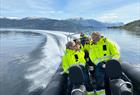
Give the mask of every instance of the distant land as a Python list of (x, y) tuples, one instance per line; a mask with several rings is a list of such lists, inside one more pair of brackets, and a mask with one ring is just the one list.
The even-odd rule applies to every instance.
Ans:
[(140, 20), (135, 20), (137, 21), (134, 21), (124, 25), (123, 27), (122, 25), (122, 28), (130, 31), (140, 32)]
[(140, 32), (140, 20), (137, 20), (126, 24), (122, 26), (118, 26), (120, 27), (117, 26), (113, 27), (110, 28), (116, 28), (125, 29), (129, 31)]
[(20, 19), (12, 19), (4, 17), (1, 17), (0, 20), (0, 28), (14, 28), (31, 29), (35, 29), (50, 30), (67, 31), (76, 31), (90, 29), (106, 28), (109, 27), (116, 27), (124, 25), (122, 22), (112, 23), (106, 23), (102, 22), (92, 19), (75, 18), (68, 19), (64, 20), (51, 19), (47, 18), (38, 18), (28, 17)]

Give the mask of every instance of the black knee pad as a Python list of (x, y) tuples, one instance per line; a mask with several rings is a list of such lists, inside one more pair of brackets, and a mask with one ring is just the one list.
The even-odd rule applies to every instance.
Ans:
[(115, 60), (110, 60), (106, 62), (106, 69), (105, 67), (106, 75), (111, 79), (117, 79), (121, 77), (122, 73), (122, 69), (120, 64), (119, 61)]
[(84, 75), (81, 67), (77, 65), (74, 65), (70, 67), (69, 70), (69, 74), (70, 82), (75, 85), (80, 85), (84, 83)]

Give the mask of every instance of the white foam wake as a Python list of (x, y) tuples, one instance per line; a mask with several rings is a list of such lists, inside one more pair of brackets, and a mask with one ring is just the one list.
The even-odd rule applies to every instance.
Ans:
[(47, 41), (43, 48), (44, 58), (42, 58), (42, 59), (39, 63), (29, 67), (27, 71), (27, 73), (25, 77), (28, 80), (32, 82), (31, 86), (28, 88), (29, 92), (33, 91), (38, 88), (41, 87), (46, 87), (46, 86), (49, 82), (59, 66), (61, 62), (61, 57), (63, 54), (65, 49), (65, 45), (67, 41), (67, 38), (65, 34), (66, 33), (54, 31), (53, 33), (49, 31), (38, 31), (36, 32), (42, 33), (42, 34), (47, 36)]

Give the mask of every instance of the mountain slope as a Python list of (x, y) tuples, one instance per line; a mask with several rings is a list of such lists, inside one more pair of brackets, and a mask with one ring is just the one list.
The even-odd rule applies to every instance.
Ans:
[(122, 28), (127, 30), (132, 31), (140, 32), (140, 20), (136, 20), (136, 21), (131, 22), (121, 27)]
[(82, 18), (78, 19), (67, 19), (67, 21), (75, 23), (75, 24), (79, 24), (85, 27), (91, 27), (98, 28), (102, 28), (106, 27), (103, 23), (92, 19), (85, 19)]
[(78, 19), (74, 19), (58, 20), (54, 19), (42, 18), (36, 18), (26, 17), (28, 18), (18, 19), (14, 19), (4, 18), (0, 18), (0, 28), (19, 28), (34, 29), (38, 29), (51, 30), (66, 31), (78, 31), (90, 28), (92, 29), (97, 28), (105, 28), (109, 26), (115, 26), (119, 24), (120, 23), (113, 24), (115, 23), (102, 23), (102, 22), (91, 19), (84, 19), (82, 18)]
[(38, 19), (40, 18), (34, 19), (25, 18), (18, 20), (20, 19), (16, 20), (18, 19), (11, 19), (3, 18), (1, 19), (0, 17), (0, 28), (20, 28), (35, 29), (40, 29), (51, 30), (70, 31), (68, 30), (73, 31), (75, 29), (80, 29), (81, 27), (80, 25), (72, 23), (72, 22), (65, 21), (52, 19)]

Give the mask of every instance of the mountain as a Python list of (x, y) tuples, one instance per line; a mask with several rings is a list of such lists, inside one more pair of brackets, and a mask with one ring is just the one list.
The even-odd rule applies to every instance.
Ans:
[(81, 25), (85, 27), (91, 27), (98, 28), (102, 28), (106, 27), (103, 23), (92, 19), (85, 19), (82, 18), (78, 19), (68, 19), (65, 21), (73, 22), (73, 23)]
[(68, 30), (72, 31), (78, 29), (82, 28), (80, 27), (82, 26), (72, 23), (71, 23), (67, 21), (60, 20), (50, 19), (45, 18), (45, 19), (36, 18), (34, 19), (29, 18), (17, 19), (16, 19), (0, 18), (0, 28), (17, 28), (32, 29), (38, 29), (51, 30), (55, 30), (66, 31), (70, 31)]
[(123, 26), (125, 24), (121, 22), (116, 22), (118, 23), (105, 23), (103, 24), (107, 27), (116, 27)]
[(76, 18), (74, 19), (68, 19), (67, 21), (73, 22), (77, 24), (79, 24), (86, 27), (90, 27), (99, 28), (103, 28), (115, 26), (120, 26), (125, 25), (121, 22), (113, 23), (105, 23), (92, 19), (86, 19), (80, 18)]
[(102, 23), (102, 22), (91, 19), (82, 19), (84, 18), (72, 19), (61, 20), (53, 19), (45, 18), (41, 18), (25, 17), (27, 18), (18, 19), (4, 18), (0, 18), (0, 28), (18, 28), (33, 29), (37, 29), (52, 30), (67, 31), (75, 31), (91, 28), (93, 29), (98, 28), (105, 28), (109, 26), (116, 26), (117, 24), (117, 27), (119, 23)]
[(136, 21), (131, 22), (127, 24), (126, 24), (120, 28), (122, 28), (130, 31), (140, 32), (140, 20), (136, 20)]

